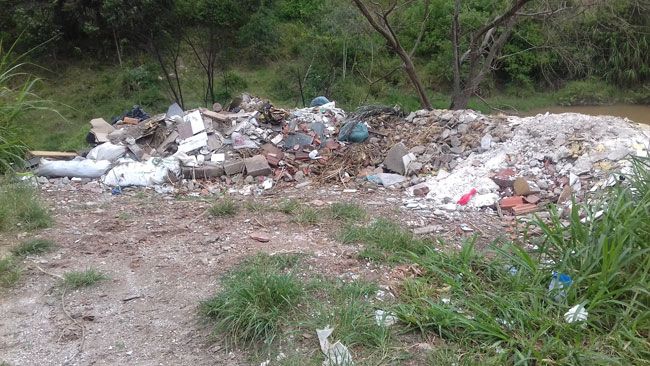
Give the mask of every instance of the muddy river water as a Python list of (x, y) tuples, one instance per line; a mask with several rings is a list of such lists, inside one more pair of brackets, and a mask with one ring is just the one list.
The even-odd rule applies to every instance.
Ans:
[(650, 105), (637, 105), (615, 104), (617, 105), (599, 106), (571, 106), (569, 107), (557, 106), (536, 109), (523, 113), (527, 116), (533, 116), (542, 113), (550, 112), (551, 113), (580, 113), (588, 115), (608, 115), (622, 117), (626, 117), (631, 120), (639, 123), (650, 124)]

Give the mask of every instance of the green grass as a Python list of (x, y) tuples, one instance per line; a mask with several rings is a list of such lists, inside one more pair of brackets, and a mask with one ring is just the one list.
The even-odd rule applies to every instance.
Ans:
[(30, 255), (42, 254), (51, 250), (56, 246), (53, 241), (45, 239), (33, 239), (23, 242), (11, 250), (12, 254), (17, 257), (24, 257)]
[(21, 271), (18, 265), (13, 258), (7, 257), (0, 259), (0, 287), (11, 287), (20, 279)]
[(434, 243), (426, 239), (417, 238), (408, 230), (402, 228), (397, 224), (384, 219), (379, 219), (367, 226), (347, 225), (340, 235), (341, 241), (346, 244), (357, 243), (361, 243), (365, 245), (359, 256), (363, 258), (378, 261), (404, 261), (407, 254), (411, 253), (422, 254), (426, 252), (428, 248), (432, 248)]
[(349, 221), (360, 221), (366, 218), (366, 213), (364, 209), (360, 206), (356, 204), (346, 203), (341, 203), (337, 202), (332, 204), (329, 208), (330, 213), (331, 217), (338, 220)]
[(292, 215), (300, 210), (301, 206), (301, 204), (298, 200), (292, 199), (290, 200), (285, 200), (281, 201), (277, 207), (278, 211), (288, 215)]
[[(284, 365), (301, 365), (322, 364), (323, 356), (312, 340), (304, 343), (303, 335), (308, 334), (315, 338), (316, 329), (322, 329), (329, 325), (335, 329), (331, 341), (339, 340), (352, 350), (356, 361), (363, 365), (394, 357), (394, 330), (398, 326), (387, 327), (377, 325), (374, 314), (377, 307), (389, 311), (392, 304), (376, 300), (375, 296), (379, 288), (376, 284), (362, 281), (345, 282), (340, 280), (332, 280), (311, 272), (302, 264), (301, 257), (296, 255), (275, 255), (259, 254), (244, 261), (221, 280), (221, 290), (213, 297), (201, 304), (201, 313), (214, 327), (215, 339), (224, 339), (229, 346), (245, 347), (252, 358), (252, 363), (258, 364), (266, 359), (274, 359), (281, 349), (288, 356), (277, 364)], [(305, 347), (314, 352), (297, 351)]]
[(247, 201), (244, 203), (244, 207), (248, 212), (255, 213), (259, 213), (268, 212), (272, 211), (272, 207), (269, 206), (263, 203), (254, 201)]
[(264, 343), (271, 344), (278, 335), (281, 321), (289, 316), (304, 295), (303, 285), (294, 275), (286, 270), (294, 266), (296, 262), (296, 256), (283, 257), (277, 256), (259, 255), (244, 263), (224, 279), (222, 283), (223, 289), (215, 296), (202, 304), (202, 313), (214, 322), (215, 331), (225, 337), (228, 343), (239, 346)]
[(324, 214), (321, 210), (309, 207), (301, 207), (297, 213), (294, 217), (292, 221), (299, 224), (306, 225), (315, 225), (322, 221)]
[[(613, 365), (646, 364), (650, 353), (648, 338), (650, 331), (650, 225), (650, 159), (634, 161), (636, 173), (630, 180), (631, 187), (618, 187), (590, 206), (576, 206), (567, 225), (554, 210), (550, 222), (536, 221), (544, 234), (537, 240), (538, 251), (527, 252), (515, 244), (492, 245), (489, 256), (478, 252), (470, 241), (460, 251), (447, 253), (430, 249), (420, 254), (407, 254), (403, 256), (423, 268), (424, 276), (407, 280), (403, 283), (396, 312), (402, 321), (425, 334), (434, 333), (446, 342), (444, 347), (435, 350), (431, 356), (433, 364), (514, 364)], [(574, 282), (566, 290), (566, 295), (557, 297), (547, 291), (553, 270), (570, 275)], [(563, 314), (576, 304), (585, 304), (589, 314), (586, 322), (570, 324), (564, 320)], [(584, 223), (579, 212), (585, 212), (587, 219)], [(597, 218), (595, 213), (604, 210), (604, 215)]]
[(224, 198), (213, 205), (209, 209), (209, 214), (215, 217), (231, 217), (236, 215), (239, 209), (237, 205), (232, 199), (228, 198)]
[(63, 275), (63, 285), (68, 288), (75, 289), (91, 286), (101, 281), (107, 280), (109, 278), (102, 273), (94, 269), (88, 269), (83, 271), (76, 271), (68, 272)]
[(52, 219), (50, 213), (40, 199), (37, 190), (23, 182), (16, 182), (6, 179), (0, 185), (0, 231), (6, 231), (18, 228), (25, 230), (39, 229), (49, 227), (52, 223)]

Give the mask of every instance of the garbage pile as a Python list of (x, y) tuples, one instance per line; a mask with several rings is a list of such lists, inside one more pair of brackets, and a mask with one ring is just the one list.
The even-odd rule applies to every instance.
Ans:
[(439, 209), (451, 211), (489, 207), (517, 216), (537, 211), (547, 203), (563, 203), (618, 182), (620, 173), (630, 169), (628, 155), (647, 156), (650, 148), (650, 129), (620, 118), (587, 116), (578, 114), (545, 115), (523, 118), (502, 115), (488, 116), (469, 110), (420, 110), (404, 116), (398, 107), (366, 106), (348, 114), (323, 97), (316, 98), (308, 108), (284, 110), (258, 98), (244, 95), (234, 101), (225, 110), (217, 103), (212, 108), (184, 111), (174, 103), (165, 114), (150, 116), (140, 110), (126, 114), (112, 125), (101, 119), (92, 119), (90, 139), (97, 145), (85, 156), (69, 161), (41, 160), (37, 174), (46, 177), (69, 177), (96, 179), (113, 189), (131, 186), (149, 186), (168, 194), (179, 188), (191, 191), (196, 185), (245, 186), (240, 192), (259, 192), (283, 185), (300, 188), (315, 183), (336, 183), (352, 189), (405, 189), (409, 197), (404, 202), (409, 209)]
[(596, 117), (570, 113), (558, 115), (547, 114), (524, 118), (514, 117), (499, 118), (503, 121), (487, 132), (480, 140), (479, 146), (474, 148), (474, 152), (465, 158), (458, 160), (452, 170), (440, 170), (424, 183), (409, 189), (410, 194), (424, 196), (436, 207), (453, 211), (465, 206), (477, 208), (492, 207), (517, 216), (538, 211), (547, 203), (570, 204), (571, 199), (583, 200), (588, 194), (619, 183), (631, 172), (630, 156), (647, 157), (650, 149), (650, 128), (620, 118), (603, 116)]

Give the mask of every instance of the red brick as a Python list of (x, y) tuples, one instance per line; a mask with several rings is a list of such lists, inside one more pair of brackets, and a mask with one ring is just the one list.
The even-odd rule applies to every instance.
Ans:
[(523, 204), (515, 206), (511, 209), (514, 215), (522, 215), (535, 212), (539, 209), (537, 205), (531, 204)]
[(513, 197), (508, 197), (504, 198), (500, 201), (500, 205), (502, 209), (510, 209), (518, 205), (520, 205), (524, 204), (524, 198), (521, 196), (511, 196)]

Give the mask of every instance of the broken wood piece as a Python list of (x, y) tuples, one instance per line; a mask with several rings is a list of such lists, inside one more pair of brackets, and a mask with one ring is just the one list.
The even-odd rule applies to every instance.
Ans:
[(60, 159), (67, 159), (75, 157), (79, 155), (75, 152), (48, 151), (31, 150), (27, 153), (32, 157), (37, 158)]

